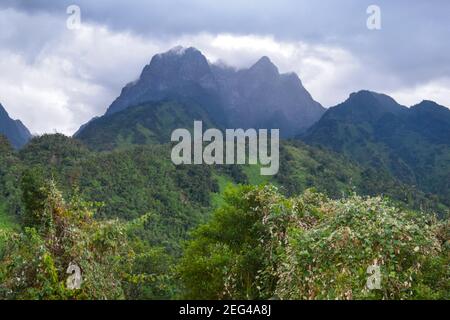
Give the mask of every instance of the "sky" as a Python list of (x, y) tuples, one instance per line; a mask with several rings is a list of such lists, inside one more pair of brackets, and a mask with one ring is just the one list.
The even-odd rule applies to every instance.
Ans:
[[(390, 95), (400, 103), (409, 106), (428, 99), (450, 108), (450, 1), (446, 0), (370, 0), (329, 0), (317, 1), (295, 0), (126, 0), (32, 0), (0, 0), (0, 102), (13, 118), (22, 120), (32, 133), (37, 134), (58, 132), (71, 135), (83, 124), (95, 116), (102, 115), (127, 83), (137, 79), (144, 66), (149, 63), (153, 55), (179, 45), (197, 47), (213, 64), (218, 62), (239, 68), (249, 67), (262, 56), (268, 56), (279, 68), (281, 72), (296, 72), (313, 98), (328, 108), (343, 101), (353, 92), (366, 89)], [(373, 11), (367, 12), (369, 5), (376, 5), (380, 10), (380, 29), (367, 28), (367, 20), (371, 20)], [(73, 12), (67, 10), (71, 4), (80, 8), (80, 23), (76, 29), (70, 27), (74, 17)]]

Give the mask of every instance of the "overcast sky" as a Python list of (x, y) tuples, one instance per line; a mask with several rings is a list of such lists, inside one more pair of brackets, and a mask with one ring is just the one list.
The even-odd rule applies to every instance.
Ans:
[[(363, 88), (388, 94), (404, 105), (410, 106), (427, 98), (450, 107), (450, 0), (389, 1), (375, 0), (310, 1), (296, 0), (189, 0), (183, 1), (157, 0), (32, 0), (0, 0), (0, 101), (13, 118), (20, 118), (33, 133), (60, 132), (70, 135), (93, 116), (102, 115), (126, 83), (135, 80), (153, 55), (178, 45), (198, 47), (212, 63), (219, 61), (238, 67), (247, 67), (264, 55), (269, 56), (282, 72), (296, 71), (315, 99), (327, 107), (335, 105), (346, 99), (350, 93)], [(366, 22), (369, 15), (366, 10), (373, 3), (381, 8), (381, 30), (368, 30)], [(81, 8), (81, 28), (74, 30), (67, 28), (67, 7), (74, 4)]]

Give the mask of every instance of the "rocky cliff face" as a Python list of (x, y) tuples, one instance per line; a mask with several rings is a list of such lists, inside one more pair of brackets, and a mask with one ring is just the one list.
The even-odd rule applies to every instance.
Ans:
[(296, 73), (280, 74), (277, 67), (267, 57), (263, 57), (250, 68), (233, 72), (225, 72), (219, 67), (213, 69), (220, 86), (222, 97), (229, 112), (231, 123), (237, 127), (274, 128), (279, 127), (283, 135), (289, 137), (308, 128), (320, 119), (325, 110), (319, 103), (315, 101), (303, 86)]
[(204, 55), (195, 48), (187, 48), (177, 47), (167, 52), (155, 55), (148, 66), (144, 68), (139, 79), (129, 84), (122, 90), (121, 94), (108, 109), (107, 114), (111, 114), (147, 102), (166, 100), (179, 100), (199, 104), (217, 114), (216, 118), (222, 126), (233, 128), (279, 128), (283, 137), (289, 137), (305, 130), (320, 119), (325, 110), (319, 103), (314, 100), (304, 87), (296, 74), (280, 74), (276, 66), (265, 56), (248, 69), (237, 70), (222, 66), (210, 64)]

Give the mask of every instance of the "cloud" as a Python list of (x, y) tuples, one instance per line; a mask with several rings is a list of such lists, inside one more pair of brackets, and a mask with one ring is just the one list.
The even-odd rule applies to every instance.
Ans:
[(405, 105), (410, 106), (414, 105), (424, 100), (432, 100), (442, 105), (449, 107), (450, 105), (450, 77), (435, 80), (413, 87), (402, 88), (395, 91), (389, 92), (389, 94), (396, 98), (399, 102)]
[(126, 83), (136, 79), (153, 55), (180, 44), (197, 47), (213, 62), (222, 61), (237, 68), (248, 67), (263, 55), (269, 56), (282, 72), (297, 72), (305, 86), (319, 102), (326, 106), (332, 106), (342, 101), (353, 91), (368, 89), (389, 94), (403, 104), (410, 105), (429, 98), (450, 107), (450, 41), (450, 31), (447, 14), (450, 10), (450, 2), (437, 0), (432, 4), (403, 1), (377, 1), (382, 9), (382, 31), (371, 31), (366, 28), (366, 8), (373, 1), (359, 0), (313, 2), (284, 0), (276, 1), (261, 0), (214, 2), (204, 0), (180, 1), (128, 1), (102, 0), (94, 1), (78, 0), (82, 14), (82, 29), (73, 31), (66, 29), (66, 7), (74, 1), (44, 1), (1, 0), (0, 9), (0, 100), (12, 116), (19, 118), (35, 133), (59, 131), (70, 135), (93, 116), (102, 114)]
[(38, 33), (46, 36), (45, 41), (37, 42), (30, 47), (17, 50), (11, 43), (8, 50), (0, 50), (0, 99), (14, 118), (20, 118), (34, 133), (61, 132), (69, 135), (76, 131), (80, 125), (95, 116), (103, 114), (107, 107), (119, 94), (121, 89), (126, 83), (135, 80), (153, 55), (179, 44), (198, 47), (212, 62), (220, 61), (238, 68), (248, 67), (264, 55), (270, 56), (283, 73), (294, 71), (300, 74), (306, 87), (322, 102), (333, 101), (345, 97), (343, 87), (339, 97), (326, 93), (323, 88), (334, 86), (337, 90), (341, 82), (335, 82), (337, 75), (344, 76), (353, 68), (356, 60), (351, 54), (342, 49), (297, 42), (286, 42), (276, 41), (273, 36), (265, 36), (222, 34), (215, 35), (207, 33), (182, 36), (166, 40), (147, 38), (128, 32), (113, 32), (106, 27), (96, 24), (84, 23), (80, 30), (66, 30), (63, 18), (50, 20), (47, 14), (30, 15), (10, 9), (7, 13), (7, 23), (23, 26), (8, 36), (2, 35), (7, 42), (18, 33), (29, 33), (31, 28), (38, 29), (41, 22), (45, 28)]
[[(450, 4), (449, 0), (420, 1), (396, 0), (346, 0), (342, 1), (328, 0), (319, 1), (299, 0), (229, 0), (225, 1), (195, 0), (184, 1), (176, 0), (76, 0), (82, 11), (83, 22), (103, 25), (113, 32), (129, 31), (147, 38), (167, 40), (185, 35), (191, 35), (203, 33), (218, 34), (250, 34), (258, 36), (272, 35), (277, 41), (302, 42), (336, 46), (351, 52), (365, 63), (369, 63), (378, 69), (399, 74), (404, 82), (412, 85), (438, 77), (448, 76), (450, 72), (450, 41), (450, 29), (448, 15)], [(75, 2), (71, 0), (3, 0), (0, 6), (11, 7), (34, 14), (45, 13), (64, 18), (67, 6)], [(382, 27), (381, 31), (369, 31), (366, 26), (367, 15), (366, 8), (374, 3), (381, 8)]]
[(10, 34), (0, 33), (7, 43), (17, 33), (27, 35), (32, 25), (38, 30), (40, 25), (53, 25), (54, 28), (46, 28), (39, 35), (48, 37), (42, 42), (36, 41), (32, 46), (18, 50), (12, 45), (0, 49), (0, 99), (13, 117), (21, 119), (34, 133), (57, 132), (72, 134), (80, 125), (96, 115), (102, 114), (113, 98), (119, 94), (124, 82), (135, 77), (148, 61), (149, 57), (159, 49), (150, 42), (127, 33), (112, 33), (106, 27), (84, 24), (80, 30), (72, 31), (65, 28), (65, 20), (55, 19), (49, 21), (46, 15), (28, 15), (12, 10), (0, 13), (0, 21), (7, 22), (20, 27)]
[(349, 90), (352, 90), (351, 83), (343, 80), (361, 71), (361, 65), (357, 58), (347, 51), (341, 48), (329, 45), (321, 45), (302, 42), (277, 41), (273, 36), (241, 35), (230, 34), (203, 34), (195, 36), (186, 36), (175, 40), (185, 46), (192, 45), (198, 48), (213, 62), (220, 62), (238, 68), (247, 68), (257, 61), (262, 56), (269, 56), (282, 73), (295, 72), (299, 75), (305, 87), (318, 101), (327, 106), (334, 105), (336, 101), (340, 101), (348, 96)]

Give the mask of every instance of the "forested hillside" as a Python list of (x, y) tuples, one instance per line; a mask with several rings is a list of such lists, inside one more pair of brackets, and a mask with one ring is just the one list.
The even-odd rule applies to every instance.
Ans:
[[(412, 238), (414, 247), (424, 245), (422, 259), (432, 274), (421, 268), (414, 276), (414, 289), (397, 291), (390, 287), (383, 292), (361, 294), (353, 293), (355, 298), (444, 297), (445, 283), (431, 281), (429, 277), (448, 279), (445, 267), (447, 234), (446, 222), (433, 220), (433, 209), (443, 210), (443, 205), (436, 206), (435, 199), (398, 181), (387, 174), (383, 177), (335, 153), (296, 142), (284, 142), (281, 147), (280, 173), (272, 178), (260, 179), (258, 166), (174, 166), (170, 160), (170, 144), (125, 144), (110, 151), (95, 151), (76, 140), (59, 134), (36, 137), (23, 150), (15, 151), (4, 138), (1, 144), (0, 226), (2, 241), (0, 248), (0, 295), (4, 298), (72, 298), (81, 299), (104, 298), (118, 299), (122, 298), (145, 299), (186, 297), (193, 298), (268, 298), (274, 296), (282, 298), (350, 298), (343, 293), (362, 287), (363, 275), (343, 279), (337, 291), (320, 293), (321, 278), (310, 285), (315, 288), (299, 292), (291, 292), (286, 282), (277, 271), (260, 279), (259, 273), (266, 274), (266, 261), (252, 261), (253, 257), (266, 257), (250, 241), (259, 241), (261, 234), (246, 236), (249, 257), (234, 257), (234, 252), (243, 252), (243, 248), (230, 249), (226, 243), (217, 246), (217, 253), (207, 253), (196, 244), (205, 234), (199, 231), (214, 225), (218, 214), (230, 224), (214, 228), (218, 234), (207, 232), (208, 238), (217, 241), (231, 241), (239, 246), (240, 236), (252, 231), (259, 216), (247, 202), (248, 194), (261, 193), (261, 201), (275, 201), (269, 208), (287, 207), (283, 214), (313, 215), (304, 221), (283, 222), (270, 228), (282, 228), (296, 234), (305, 228), (308, 221), (318, 228), (324, 228), (324, 238), (335, 232), (341, 232), (342, 225), (329, 219), (335, 209), (351, 217), (346, 205), (357, 206), (362, 214), (396, 218), (393, 231), (401, 221), (409, 231), (408, 219), (418, 229), (431, 222), (419, 237), (397, 235), (401, 241)], [(72, 261), (83, 267), (86, 284), (78, 291), (67, 290), (65, 268)], [(223, 271), (238, 272), (235, 276), (240, 280), (239, 270), (234, 267), (253, 272), (245, 285), (228, 283), (223, 277)], [(364, 252), (364, 264), (357, 257), (351, 266), (363, 268), (375, 256), (356, 246), (351, 250)], [(235, 185), (260, 184), (276, 184), (280, 193), (268, 187), (228, 189)], [(294, 205), (285, 196), (314, 198), (302, 206)], [(412, 266), (402, 265), (395, 277), (387, 273), (388, 281), (403, 281), (403, 271)], [(365, 195), (384, 194), (392, 199), (389, 203), (381, 198), (367, 199), (355, 197), (354, 193)], [(389, 239), (385, 243), (371, 244), (378, 250), (393, 250)], [(364, 228), (357, 231), (360, 238), (375, 237), (366, 232), (379, 232)], [(300, 283), (309, 277), (299, 271), (292, 273)], [(210, 277), (211, 288), (197, 287), (206, 281), (201, 277)], [(412, 208), (421, 209), (420, 213), (403, 213), (397, 218), (398, 212), (409, 212)], [(310, 254), (318, 259), (323, 253), (314, 249)], [(203, 267), (201, 261), (210, 261), (213, 265)], [(349, 258), (343, 255), (335, 258), (342, 262)], [(37, 247), (42, 248), (38, 258), (35, 254)], [(108, 273), (113, 273), (113, 280), (106, 278)], [(186, 249), (184, 242), (192, 238)], [(295, 259), (286, 253), (285, 259)], [(416, 222), (414, 215), (423, 219)]]
[[(424, 1), (348, 1), (113, 0), (0, 0), (0, 300), (152, 300), (142, 304), (152, 319), (162, 312), (164, 318), (225, 319), (279, 317), (283, 312), (303, 317), (305, 305), (316, 314), (332, 310), (313, 303), (285, 303), (295, 300), (450, 300), (450, 0)], [(71, 310), (62, 314), (49, 308), (42, 314), (65, 317)], [(118, 307), (128, 318), (136, 308)], [(13, 315), (25, 309), (13, 302)], [(384, 308), (373, 308), (383, 316), (388, 314)], [(405, 309), (415, 312), (408, 302)]]
[(115, 148), (136, 144), (140, 145), (147, 144), (158, 144), (170, 142), (171, 134), (175, 129), (182, 128), (191, 128), (195, 119), (201, 119), (205, 128), (212, 127), (217, 128), (221, 128), (208, 110), (194, 103), (188, 104), (172, 100), (170, 101), (150, 102), (135, 106), (122, 111), (101, 117), (90, 122), (85, 128), (75, 135), (76, 138), (82, 141), (88, 146), (93, 149), (100, 150), (111, 150)]
[[(280, 146), (280, 170), (276, 176), (264, 177), (259, 175), (259, 165), (174, 165), (170, 158), (171, 150), (170, 133), (178, 127), (191, 128), (194, 120), (202, 118), (205, 127), (217, 127), (217, 120), (200, 104), (169, 100), (145, 103), (95, 119), (73, 138), (58, 134), (35, 137), (20, 150), (14, 149), (5, 137), (0, 139), (0, 297), (10, 299), (170, 299), (178, 298), (238, 299), (408, 299), (417, 298), (448, 299), (449, 284), (448, 222), (449, 208), (447, 198), (445, 116), (433, 116), (433, 106), (419, 106), (407, 115), (416, 119), (407, 126), (395, 117), (407, 111), (385, 96), (379, 96), (365, 105), (366, 94), (359, 93), (356, 105), (343, 106), (329, 112), (305, 136), (306, 144), (298, 140), (282, 140)], [(364, 283), (367, 267), (374, 263), (382, 269), (383, 284), (381, 290), (367, 290)], [(72, 262), (83, 269), (84, 285), (78, 290), (68, 290), (66, 269)], [(397, 138), (384, 141), (390, 127)], [(424, 152), (410, 153), (422, 146), (431, 153), (426, 157)], [(443, 123), (444, 129), (433, 130), (430, 123)], [(385, 141), (396, 141), (394, 145), (384, 146)], [(423, 171), (430, 164), (430, 177)]]
[[(449, 299), (448, 244), (448, 221), (437, 221), (432, 217), (413, 212), (400, 210), (381, 197), (364, 198), (354, 195), (337, 200), (331, 200), (322, 194), (310, 191), (292, 198), (285, 198), (272, 186), (254, 187), (245, 186), (227, 190), (224, 205), (215, 211), (210, 221), (196, 229), (178, 268), (184, 287), (185, 298), (219, 299), (432, 299)], [(366, 287), (367, 267), (374, 264), (380, 266), (382, 285), (378, 290), (370, 290)]]
[[(238, 71), (211, 65), (198, 50), (181, 48), (153, 57), (138, 81), (127, 85), (105, 115), (92, 120), (78, 131), (73, 138), (58, 134), (47, 134), (35, 137), (19, 150), (14, 140), (0, 136), (0, 298), (9, 299), (410, 299), (449, 299), (449, 225), (450, 172), (449, 159), (450, 118), (448, 109), (427, 101), (408, 109), (387, 96), (367, 91), (352, 94), (346, 102), (328, 110), (316, 124), (324, 109), (308, 94), (295, 74), (280, 74), (268, 58), (263, 58), (250, 68)], [(260, 165), (175, 165), (171, 160), (171, 133), (178, 128), (192, 129), (195, 120), (203, 120), (203, 128), (225, 129), (230, 122), (246, 128), (282, 128), (282, 137), (292, 136), (315, 124), (297, 139), (280, 141), (280, 170), (275, 176), (260, 176)], [(79, 266), (83, 281), (79, 288), (69, 287), (67, 268)], [(381, 285), (375, 289), (367, 287), (368, 267), (380, 269)]]
[(434, 194), (438, 197), (440, 202), (450, 205), (450, 110), (431, 101), (425, 101), (409, 108), (400, 105), (393, 99), (388, 96), (368, 91), (361, 91), (351, 95), (346, 101), (328, 110), (321, 120), (308, 130), (301, 138), (311, 145), (320, 145), (340, 153), (361, 164), (380, 172), (387, 172), (404, 183), (416, 187), (424, 192)]

